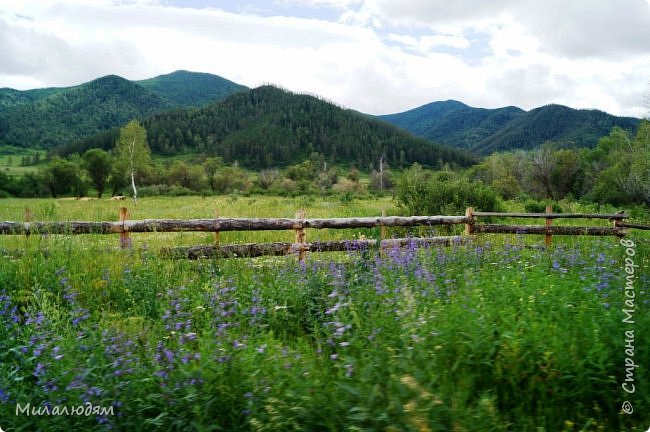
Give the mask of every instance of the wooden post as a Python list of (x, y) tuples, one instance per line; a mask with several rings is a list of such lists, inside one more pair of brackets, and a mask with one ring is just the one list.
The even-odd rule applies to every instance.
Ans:
[[(387, 235), (387, 228), (382, 222), (380, 225), (380, 241), (379, 248), (380, 256), (384, 257), (385, 253), (385, 249), (382, 245), (382, 241), (386, 239)], [(381, 210), (381, 214), (382, 218), (386, 218), (386, 211), (383, 207)]]
[[(296, 225), (295, 232), (295, 242), (297, 245), (299, 251), (298, 254), (298, 258), (299, 262), (304, 262), (306, 256), (306, 252), (303, 246), (306, 241), (306, 234), (305, 230), (302, 225), (302, 221)], [(301, 221), (305, 219), (305, 214), (306, 214), (304, 209), (299, 209), (295, 215), (295, 219), (296, 219)]]
[[(123, 229), (125, 225), (122, 225), (122, 230), (120, 233), (120, 247), (123, 249), (127, 248), (131, 246), (131, 242), (129, 237), (129, 233)], [(129, 219), (129, 213), (127, 207), (119, 207), (119, 221), (123, 223)]]
[[(214, 234), (215, 245), (220, 245), (220, 233), (219, 231), (215, 231)], [(219, 217), (219, 209), (215, 209), (214, 211), (214, 215), (215, 219), (218, 219)]]
[[(28, 223), (33, 222), (33, 215), (32, 210), (26, 207), (24, 208), (24, 212), (23, 219), (25, 223)], [(26, 236), (29, 236), (29, 231), (27, 231)]]
[[(617, 230), (619, 230), (625, 227), (621, 227), (621, 225), (622, 221), (619, 219), (614, 219), (613, 222), (613, 227)], [(620, 210), (616, 212), (614, 213), (616, 214), (620, 214), (625, 212)], [(619, 234), (619, 236), (623, 237), (626, 235), (624, 234)]]
[[(551, 245), (552, 239), (552, 235), (549, 229), (546, 233), (545, 236), (545, 243), (546, 247), (550, 247)], [(553, 224), (553, 219), (549, 218), (545, 218), (545, 226), (549, 227)], [(553, 213), (553, 206), (551, 205), (547, 205), (546, 208), (546, 214)]]
[(468, 207), (466, 210), (465, 217), (468, 218), (472, 218), (469, 222), (465, 224), (465, 235), (472, 235), (473, 233), (473, 228), (474, 222), (473, 217), (474, 209), (473, 207)]

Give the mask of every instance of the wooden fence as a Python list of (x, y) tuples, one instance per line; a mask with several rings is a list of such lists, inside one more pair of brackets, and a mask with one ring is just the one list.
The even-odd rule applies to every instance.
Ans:
[[(215, 232), (215, 245), (165, 248), (161, 251), (165, 256), (194, 258), (205, 257), (254, 257), (266, 255), (280, 255), (297, 254), (299, 260), (304, 260), (307, 252), (341, 251), (377, 247), (383, 249), (411, 244), (449, 245), (467, 243), (475, 234), (494, 233), (501, 234), (544, 235), (546, 244), (550, 246), (553, 235), (626, 236), (628, 228), (641, 229), (650, 229), (647, 225), (623, 223), (629, 216), (623, 213), (609, 214), (580, 214), (552, 213), (550, 206), (545, 213), (509, 213), (477, 212), (468, 207), (465, 216), (436, 216), (386, 217), (383, 211), (381, 217), (337, 218), (307, 219), (304, 210), (299, 210), (294, 219), (282, 218), (228, 218), (218, 217), (218, 211), (212, 219), (192, 219), (188, 220), (164, 219), (129, 220), (128, 208), (123, 207), (119, 209), (118, 221), (100, 222), (77, 221), (69, 222), (32, 222), (31, 212), (26, 209), (24, 222), (0, 222), (0, 234), (10, 235), (57, 234), (120, 234), (120, 247), (125, 248), (132, 246), (128, 233), (175, 232)], [(229, 231), (257, 231), (262, 230), (294, 230), (296, 240), (292, 243), (260, 243), (220, 245), (219, 233)], [(373, 240), (358, 240), (307, 242), (306, 229), (374, 228), (380, 228), (381, 237)], [(387, 227), (448, 226), (465, 225), (464, 235), (415, 238), (388, 238)], [(499, 218), (545, 218), (545, 225), (512, 225), (477, 223), (477, 219), (482, 217)], [(613, 226), (552, 226), (553, 219), (587, 219), (605, 219), (613, 222)]]

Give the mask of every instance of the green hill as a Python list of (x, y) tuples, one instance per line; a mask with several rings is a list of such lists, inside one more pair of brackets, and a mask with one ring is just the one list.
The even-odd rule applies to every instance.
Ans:
[[(380, 121), (337, 106), (312, 96), (292, 93), (272, 86), (263, 86), (252, 90), (237, 93), (224, 100), (195, 109), (173, 111), (155, 114), (144, 121), (149, 145), (154, 153), (169, 155), (184, 153), (204, 153), (223, 157), (226, 162), (237, 161), (245, 166), (256, 169), (300, 163), (314, 153), (319, 153), (333, 163), (352, 164), (364, 169), (374, 162), (376, 166), (381, 155), (392, 166), (405, 166), (414, 162), (432, 166), (440, 166), (445, 163), (467, 167), (476, 159), (465, 152), (432, 143)], [(107, 148), (117, 138), (117, 131), (100, 134), (63, 151), (63, 154), (96, 146)]]
[(185, 71), (176, 71), (176, 72), (137, 82), (141, 86), (171, 101), (179, 106), (188, 107), (197, 107), (213, 101), (224, 99), (234, 93), (245, 90), (248, 88), (218, 76), (206, 73), (200, 73)]
[(0, 144), (5, 144), (28, 148), (33, 147), (49, 148), (82, 138), (112, 127), (123, 124), (134, 118), (171, 108), (172, 104), (165, 99), (125, 79), (112, 75), (98, 79), (86, 84), (53, 94), (30, 103), (22, 103), (0, 113)]
[(171, 74), (139, 82), (133, 82), (114, 75), (107, 76), (78, 86), (65, 88), (48, 88), (24, 91), (9, 89), (0, 89), (0, 145), (9, 145), (26, 148), (51, 148), (70, 144), (103, 131), (118, 127), (135, 118), (143, 118), (154, 113), (179, 107), (198, 106), (210, 101), (221, 99), (245, 88), (215, 75), (179, 71)]
[(498, 151), (504, 151), (516, 149), (529, 149), (537, 147), (547, 141), (553, 141), (567, 147), (594, 147), (600, 138), (609, 134), (612, 128), (616, 126), (630, 130), (635, 129), (639, 122), (638, 119), (626, 117), (617, 117), (598, 110), (578, 110), (560, 105), (549, 105), (531, 110), (514, 119), (497, 132), (476, 143), (470, 149), (479, 154), (488, 154)]
[(429, 140), (468, 150), (481, 155), (485, 155), (498, 151), (535, 148), (547, 141), (554, 141), (567, 146), (593, 147), (600, 137), (607, 135), (613, 126), (619, 126), (625, 129), (634, 129), (638, 123), (638, 119), (613, 116), (597, 110), (578, 110), (559, 105), (550, 105), (532, 110), (527, 112), (515, 107), (492, 109), (474, 108), (456, 101), (446, 101), (433, 103), (401, 113), (381, 116), (379, 118)]

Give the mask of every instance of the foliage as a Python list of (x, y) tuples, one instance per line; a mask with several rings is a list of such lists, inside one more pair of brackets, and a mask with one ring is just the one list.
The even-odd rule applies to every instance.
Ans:
[(136, 185), (151, 178), (153, 174), (153, 168), (149, 146), (147, 144), (147, 137), (146, 130), (137, 121), (133, 120), (120, 130), (120, 135), (115, 150), (115, 159), (111, 176), (111, 180), (114, 194), (120, 188), (125, 186), (130, 180), (134, 195), (136, 195)]
[(524, 206), (526, 212), (535, 213), (546, 213), (546, 206), (552, 206), (552, 213), (562, 213), (563, 210), (559, 203), (550, 201), (538, 201), (529, 199), (525, 201)]
[(619, 128), (614, 128), (610, 135), (600, 140), (597, 147), (586, 156), (590, 164), (590, 181), (593, 186), (589, 194), (589, 198), (600, 203), (606, 202), (614, 204), (622, 204), (641, 203), (650, 207), (650, 122), (646, 120), (641, 122), (635, 137)]
[(207, 182), (204, 169), (199, 165), (191, 165), (178, 160), (174, 162), (169, 171), (168, 178), (168, 183), (174, 185), (180, 186), (190, 191), (198, 191), (202, 190)]
[(47, 187), (50, 192), (52, 197), (55, 198), (59, 195), (71, 193), (79, 197), (85, 195), (87, 189), (83, 181), (81, 170), (79, 165), (69, 161), (58, 158), (54, 158), (41, 172), (43, 182)]
[(102, 149), (95, 148), (87, 151), (83, 156), (83, 165), (88, 174), (92, 183), (98, 194), (98, 198), (101, 198), (109, 177), (112, 170), (113, 163), (111, 155)]
[(502, 211), (502, 205), (494, 191), (481, 183), (467, 180), (445, 172), (434, 174), (416, 164), (404, 172), (399, 180), (396, 189), (396, 199), (399, 206), (407, 213), (413, 215), (453, 215), (464, 214), (467, 207), (473, 207), (478, 211)]
[(248, 177), (248, 174), (235, 163), (231, 166), (225, 167), (216, 174), (214, 178), (215, 192), (222, 193), (245, 192), (249, 190), (251, 186), (251, 183)]

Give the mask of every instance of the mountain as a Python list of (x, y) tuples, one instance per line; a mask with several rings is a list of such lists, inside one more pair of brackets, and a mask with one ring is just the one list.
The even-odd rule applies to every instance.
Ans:
[(7, 144), (22, 147), (41, 147), (48, 148), (78, 139), (127, 122), (134, 118), (171, 108), (173, 105), (167, 100), (132, 82), (114, 75), (110, 75), (90, 82), (86, 84), (61, 91), (28, 103), (22, 103), (0, 112), (0, 144)]
[(619, 126), (625, 129), (635, 128), (639, 120), (625, 117), (616, 117), (597, 110), (578, 110), (559, 105), (550, 105), (534, 109), (527, 112), (516, 107), (507, 107), (495, 109), (474, 108), (457, 101), (448, 101), (431, 103), (402, 113), (380, 116), (379, 118), (419, 136), (433, 141), (468, 150), (480, 155), (485, 155), (498, 151), (535, 148), (547, 141), (553, 141), (568, 146), (593, 147), (600, 137), (607, 135), (613, 126)]
[(20, 105), (31, 103), (49, 96), (67, 90), (63, 88), (52, 88), (38, 89), (23, 91), (7, 88), (0, 88), (0, 112), (4, 110)]
[(517, 149), (529, 149), (537, 147), (547, 141), (553, 141), (567, 147), (594, 147), (600, 138), (609, 134), (612, 128), (616, 126), (630, 130), (635, 129), (639, 123), (639, 119), (627, 117), (617, 117), (598, 110), (579, 110), (560, 105), (548, 105), (526, 112), (510, 122), (496, 133), (476, 143), (471, 150), (479, 154), (488, 154), (498, 151), (505, 151)]
[[(313, 96), (292, 93), (272, 86), (264, 86), (245, 92), (239, 92), (220, 102), (212, 103), (196, 109), (179, 110), (155, 114), (144, 121), (149, 145), (154, 153), (170, 155), (190, 152), (221, 156), (227, 162), (237, 161), (244, 166), (256, 169), (287, 165), (302, 162), (315, 152), (321, 154), (330, 162), (350, 164), (366, 169), (373, 162), (376, 166), (381, 156), (392, 166), (405, 166), (414, 162), (432, 166), (440, 166), (446, 162), (452, 165), (467, 166), (475, 162), (475, 158), (467, 153), (450, 147), (438, 145), (412, 135), (382, 121), (344, 109)], [(94, 146), (106, 147), (114, 143), (117, 134), (108, 132), (84, 141), (62, 153), (79, 152)]]
[(172, 73), (141, 81), (136, 81), (139, 85), (171, 101), (179, 106), (186, 107), (197, 107), (216, 100), (221, 100), (237, 92), (246, 90), (246, 87), (223, 78), (212, 74), (192, 72), (180, 70)]
[(221, 99), (245, 88), (215, 75), (179, 71), (170, 74), (138, 82), (130, 81), (114, 75), (106, 76), (78, 86), (63, 88), (50, 88), (22, 91), (11, 89), (0, 89), (0, 145), (49, 148), (68, 144), (112, 128), (119, 127), (135, 118), (143, 118), (154, 113), (181, 107), (199, 106), (207, 102)]

